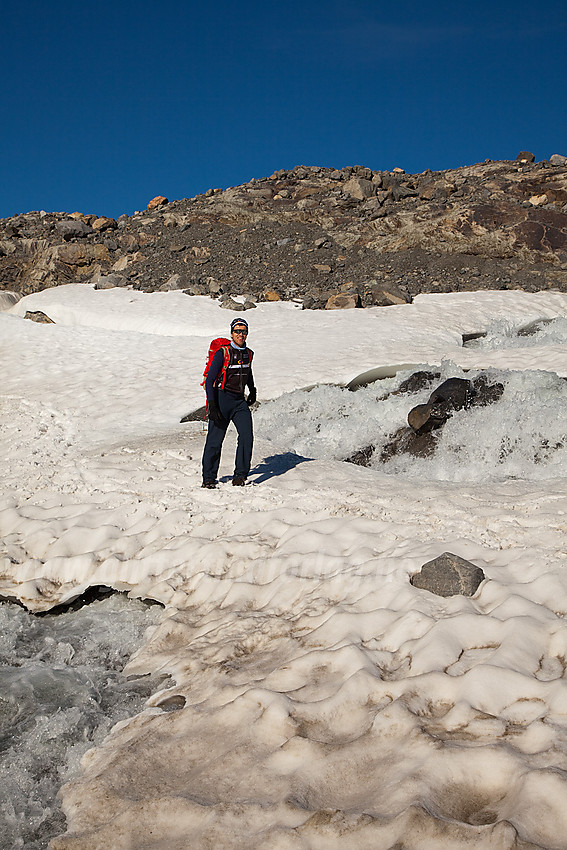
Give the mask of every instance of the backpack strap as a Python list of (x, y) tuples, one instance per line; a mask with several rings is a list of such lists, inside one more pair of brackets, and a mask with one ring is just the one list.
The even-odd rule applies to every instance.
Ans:
[(224, 362), (220, 372), (215, 382), (215, 387), (222, 389), (224, 389), (226, 378), (227, 370), (230, 360), (230, 354), (228, 346), (222, 346), (222, 350), (224, 354)]

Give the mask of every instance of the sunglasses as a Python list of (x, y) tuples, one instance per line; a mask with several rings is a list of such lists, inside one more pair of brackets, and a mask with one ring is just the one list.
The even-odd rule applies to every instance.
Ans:
[(235, 328), (232, 333), (244, 335), (248, 335), (248, 331), (244, 329), (239, 329)]

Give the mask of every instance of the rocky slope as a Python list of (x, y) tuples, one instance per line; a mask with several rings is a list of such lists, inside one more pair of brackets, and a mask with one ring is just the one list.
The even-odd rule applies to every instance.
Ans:
[(567, 290), (567, 157), (557, 155), (536, 164), (530, 154), (521, 153), (515, 161), (491, 161), (447, 171), (407, 174), (398, 169), (388, 173), (358, 166), (340, 169), (301, 166), (225, 190), (213, 189), (193, 198), (169, 202), (164, 198), (153, 199), (146, 210), (116, 220), (95, 214), (30, 212), (0, 221), (0, 288), (25, 294), (56, 285), (77, 281), (94, 282), (98, 287), (129, 286), (146, 291), (177, 289), (224, 298), (227, 307), (232, 306), (230, 295), (249, 295), (250, 302), (282, 298), (302, 299), (305, 307), (386, 305), (410, 300), (417, 293), (484, 289)]

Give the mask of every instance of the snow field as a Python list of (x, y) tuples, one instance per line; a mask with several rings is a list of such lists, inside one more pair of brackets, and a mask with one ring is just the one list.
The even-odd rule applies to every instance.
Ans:
[[(222, 333), (227, 314), (211, 302), (168, 293), (158, 299), (120, 290), (98, 314), (88, 286), (30, 295), (30, 303), (68, 325), (39, 326), (0, 314), (0, 328), (12, 354), (2, 392), (5, 412), (0, 593), (39, 611), (101, 583), (166, 604), (166, 614), (125, 670), (132, 675), (170, 673), (176, 684), (153, 694), (143, 712), (115, 727), (107, 739), (83, 758), (83, 774), (62, 790), (69, 832), (51, 842), (54, 850), (102, 847), (351, 848), (459, 848), (566, 847), (567, 691), (565, 684), (567, 581), (565, 576), (567, 488), (562, 456), (556, 457), (540, 479), (527, 453), (495, 476), (479, 451), (467, 457), (462, 474), (452, 474), (451, 447), (473, 435), (481, 446), (482, 421), (468, 420), (469, 431), (452, 436), (436, 461), (395, 471), (359, 468), (335, 459), (373, 433), (372, 409), (381, 411), (373, 432), (400, 422), (399, 404), (376, 406), (377, 385), (349, 396), (337, 388), (283, 396), (258, 410), (252, 485), (236, 493), (230, 485), (235, 440), (227, 438), (218, 490), (200, 490), (201, 424), (178, 425), (179, 416), (203, 402), (198, 385), (206, 338)], [(462, 349), (459, 334), (489, 326), (497, 312), (517, 324), (566, 314), (567, 298), (558, 294), (480, 293), (418, 299), (415, 306), (328, 316), (283, 305), (263, 305), (249, 315), (260, 399), (321, 381), (343, 382), (376, 365), (401, 363), (476, 364), (521, 370), (530, 351), (529, 369), (567, 373), (567, 344), (555, 339), (550, 347)], [(485, 430), (502, 435), (523, 405), (536, 409), (546, 437), (560, 436), (557, 377), (531, 374), (511, 377), (510, 398), (485, 416)], [(442, 551), (451, 551), (481, 566), (487, 578), (473, 599), (438, 597), (410, 586), (409, 577)], [(292, 340), (308, 337), (314, 351), (289, 359), (269, 358), (271, 340), (283, 323)], [(340, 359), (317, 360), (332, 334), (340, 334)], [(354, 320), (377, 327), (371, 338)]]

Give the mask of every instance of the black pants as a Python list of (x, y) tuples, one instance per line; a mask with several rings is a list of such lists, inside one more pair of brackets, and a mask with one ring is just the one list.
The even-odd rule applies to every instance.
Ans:
[(253, 433), (251, 412), (245, 400), (222, 390), (218, 390), (218, 406), (226, 424), (224, 428), (220, 427), (210, 420), (208, 424), (208, 431), (202, 459), (203, 481), (207, 482), (216, 481), (220, 462), (222, 446), (229, 422), (234, 422), (238, 435), (234, 472), (234, 478), (247, 478), (251, 463), (253, 443)]

